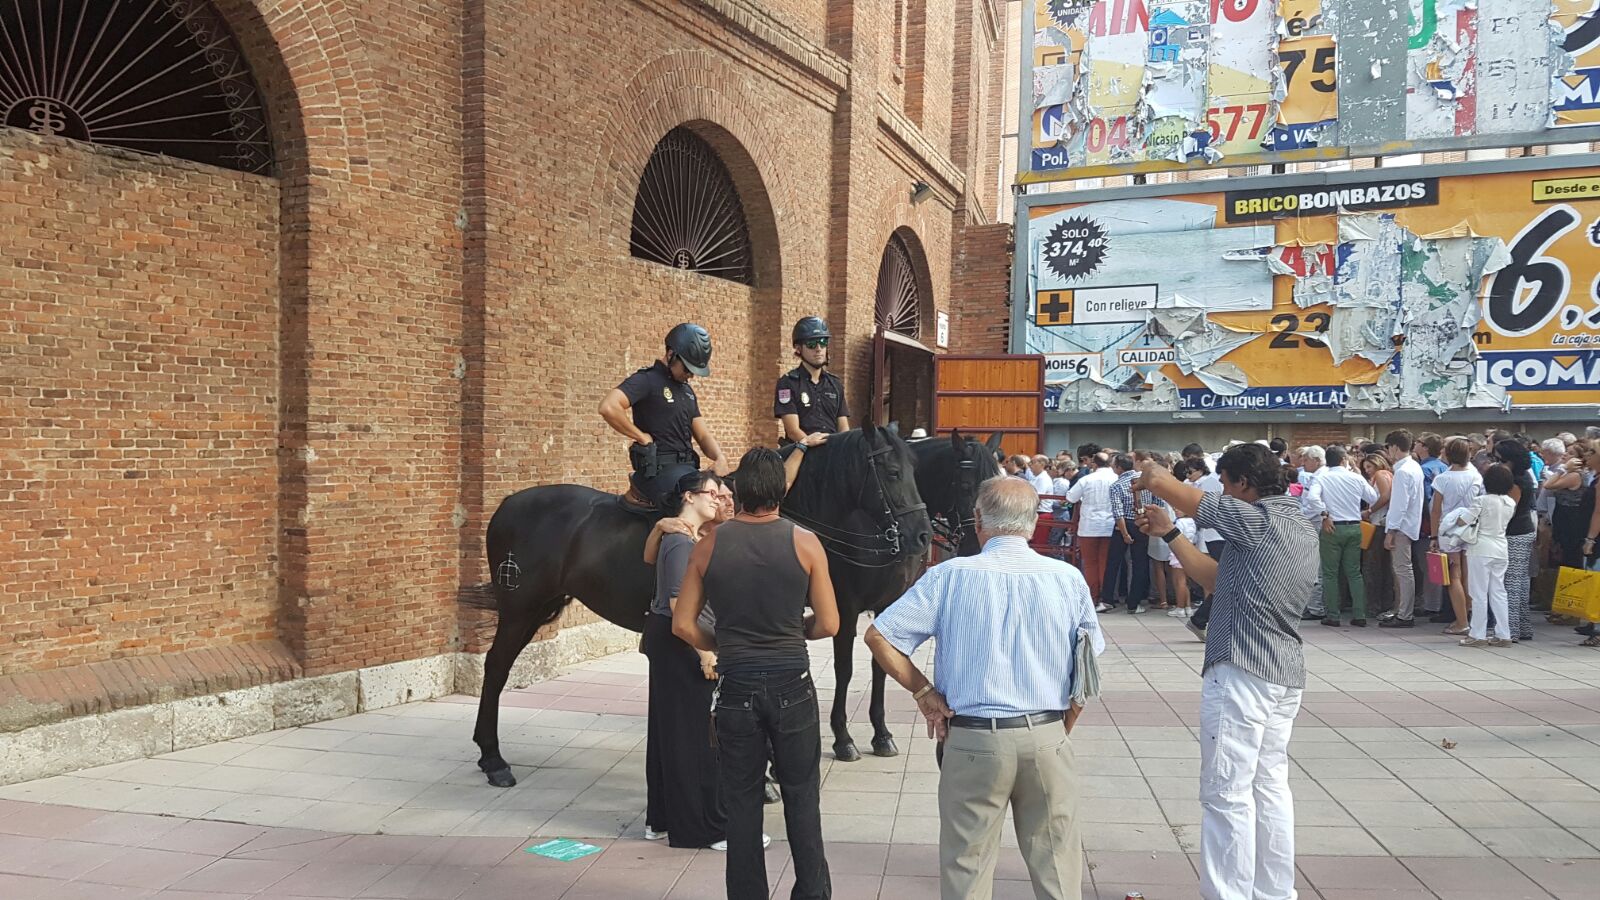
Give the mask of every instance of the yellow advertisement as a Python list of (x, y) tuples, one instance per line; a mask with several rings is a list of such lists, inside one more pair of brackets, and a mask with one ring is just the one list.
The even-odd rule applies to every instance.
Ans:
[(1053, 292), (1074, 302), (1071, 318), (1027, 317), (1024, 352), (1101, 354), (1101, 364), (1069, 384), (1055, 386), (1054, 408), (1067, 411), (1167, 408), (1176, 411), (1315, 409), (1424, 410), (1600, 404), (1600, 167), (1442, 177), (1375, 170), (1364, 180), (1035, 207), (1029, 216), (1030, 308)]
[(1558, 74), (1552, 85), (1552, 124), (1556, 127), (1570, 127), (1600, 124), (1600, 0), (1552, 0), (1553, 8), (1552, 20), (1561, 31), (1563, 38), (1562, 49), (1574, 60), (1570, 70)]

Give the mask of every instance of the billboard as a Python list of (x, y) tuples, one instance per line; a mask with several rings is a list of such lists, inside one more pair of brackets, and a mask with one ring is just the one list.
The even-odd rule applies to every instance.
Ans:
[(1019, 279), (1017, 351), (1047, 355), (1048, 407), (1065, 412), (1138, 412), (1314, 410), (1423, 411), (1600, 404), (1600, 167), (1549, 168), (1549, 159), (1495, 163), (1482, 174), (1449, 174), (1481, 168), (1482, 164), (1237, 181), (1232, 191), (1209, 185), (1079, 192), (1025, 198), (1026, 224), (1017, 249), (1026, 255), (1026, 278)]
[(1019, 180), (1037, 182), (1110, 173), (1488, 147), (1600, 140), (1600, 0), (1032, 0), (1031, 49), (1023, 85), (1025, 131), (1031, 134)]

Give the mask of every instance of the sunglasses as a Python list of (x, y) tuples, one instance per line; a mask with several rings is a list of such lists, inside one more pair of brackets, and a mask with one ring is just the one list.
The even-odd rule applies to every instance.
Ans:
[(803, 345), (805, 348), (813, 350), (827, 348), (829, 344), (829, 339), (824, 338), (805, 341)]
[(690, 491), (689, 493), (700, 495), (716, 495), (720, 493), (717, 489), (709, 489), (705, 490), (700, 490)]

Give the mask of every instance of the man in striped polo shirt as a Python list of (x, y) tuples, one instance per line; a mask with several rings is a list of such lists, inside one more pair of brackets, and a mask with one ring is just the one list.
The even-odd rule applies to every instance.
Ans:
[(1293, 804), (1288, 782), (1288, 746), (1306, 678), (1298, 624), (1302, 607), (1317, 578), (1318, 534), (1287, 490), (1282, 462), (1266, 448), (1248, 443), (1228, 449), (1216, 465), (1225, 489), (1222, 495), (1205, 493), (1148, 463), (1135, 487), (1149, 490), (1183, 516), (1192, 516), (1197, 526), (1217, 529), (1228, 543), (1220, 563), (1183, 538), (1164, 509), (1146, 505), (1140, 524), (1145, 533), (1168, 542), (1189, 576), (1214, 593), (1206, 637), (1200, 717), (1201, 893), (1204, 900), (1295, 900)]

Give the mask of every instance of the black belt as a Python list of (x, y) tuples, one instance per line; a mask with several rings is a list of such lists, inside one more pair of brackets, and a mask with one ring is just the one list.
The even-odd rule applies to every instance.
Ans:
[(1357, 525), (1361, 524), (1361, 520), (1334, 520), (1333, 525)]
[(968, 716), (955, 716), (950, 719), (948, 724), (953, 727), (981, 729), (987, 730), (1002, 729), (1010, 729), (1046, 725), (1062, 721), (1064, 715), (1059, 711), (1035, 713), (1004, 718), (987, 718)]

